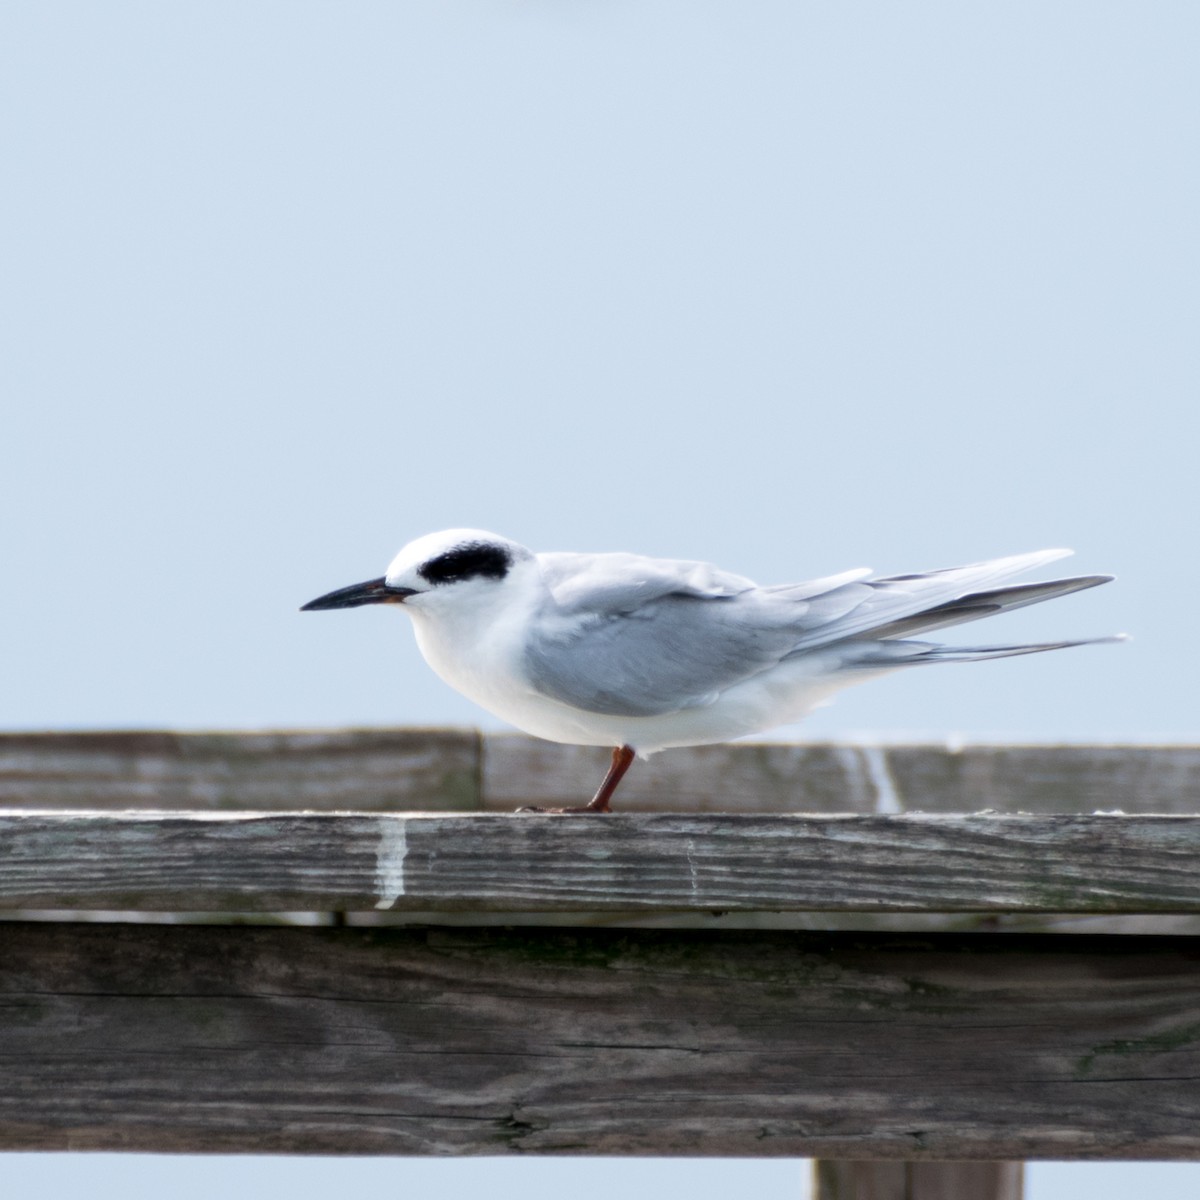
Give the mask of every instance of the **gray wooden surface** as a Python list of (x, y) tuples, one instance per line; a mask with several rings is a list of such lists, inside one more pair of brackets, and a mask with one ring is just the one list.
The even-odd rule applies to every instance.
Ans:
[[(515, 735), (481, 735), (472, 730), (381, 729), (240, 734), (182, 734), (173, 732), (0, 734), (0, 807), (202, 809), (509, 810), (523, 804), (576, 804), (593, 793), (608, 763), (605, 749), (560, 746)], [(1200, 746), (979, 746), (740, 743), (664, 752), (633, 767), (618, 792), (617, 811), (748, 812), (829, 812), (968, 811), (1090, 812), (1096, 809), (1173, 813), (1200, 812)]]
[(1012, 1162), (891, 1162), (817, 1160), (814, 1164), (814, 1200), (1023, 1200), (1023, 1164)]
[(276, 910), (637, 912), (742, 911), (1200, 913), (1200, 817), (979, 815), (817, 816), (627, 814), (610, 816), (119, 813), (6, 812), (0, 815), (0, 908), (188, 910)]
[(0, 923), (0, 1148), (375, 1154), (567, 1153), (814, 1156), (845, 1159), (1200, 1158), (1200, 944), (1191, 939), (613, 932), (292, 929)]
[(0, 735), (0, 808), (14, 807), (244, 810), (248, 809), (471, 810), (479, 809), (480, 735), (472, 730), (399, 729), (253, 733), (97, 732)]
[[(668, 752), (630, 772), (612, 819), (498, 815), (523, 804), (572, 804), (592, 792), (608, 753), (462, 729), (239, 734), (104, 733), (0, 735), (0, 908), (19, 920), (0, 923), (0, 1147), (349, 1153), (640, 1153), (816, 1155), (819, 1200), (1019, 1199), (1020, 1163), (938, 1161), (1035, 1157), (1200, 1157), (1195, 1045), (1200, 1051), (1200, 940), (1183, 934), (1200, 910), (1200, 816), (1146, 817), (1200, 811), (1200, 747), (732, 745)], [(513, 921), (520, 912), (577, 929), (212, 928), (18, 922), (31, 909), (225, 915), (349, 911), (351, 921)], [(1021, 922), (1182, 923), (1175, 938), (920, 933), (915, 927), (972, 921), (1013, 929)], [(711, 928), (736, 921), (905, 922), (904, 933), (765, 933)], [(582, 922), (628, 919), (708, 925), (709, 929), (620, 932), (582, 928)]]

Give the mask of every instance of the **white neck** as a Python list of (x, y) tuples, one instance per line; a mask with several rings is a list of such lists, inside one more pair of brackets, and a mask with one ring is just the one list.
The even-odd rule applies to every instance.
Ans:
[(546, 603), (546, 589), (535, 561), (517, 564), (500, 585), (486, 579), (453, 586), (455, 591), (412, 598), (404, 606), (412, 618), (418, 646), (429, 665), (444, 681), (487, 709), (502, 713), (511, 706), (513, 695), (527, 691), (524, 663), (525, 644), (530, 617)]

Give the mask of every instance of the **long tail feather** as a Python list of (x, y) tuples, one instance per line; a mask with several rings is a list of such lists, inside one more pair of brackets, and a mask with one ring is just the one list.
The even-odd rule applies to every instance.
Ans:
[(1110, 582), (1114, 577), (1105, 575), (1092, 575), (1006, 587), (972, 593), (871, 630), (871, 638), (887, 639), (905, 637), (913, 633), (925, 632), (1013, 610)]
[(855, 656), (855, 665), (871, 668), (878, 667), (895, 667), (947, 662), (972, 662), (988, 659), (1023, 655), (1079, 646), (1121, 642), (1127, 640), (1127, 635), (1120, 634), (1111, 636), (1046, 643), (1003, 646), (951, 646), (915, 641), (862, 642), (860, 653)]

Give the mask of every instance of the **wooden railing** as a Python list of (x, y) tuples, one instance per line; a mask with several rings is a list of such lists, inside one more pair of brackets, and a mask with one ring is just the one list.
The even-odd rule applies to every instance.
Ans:
[(503, 812), (522, 803), (569, 803), (590, 791), (605, 754), (471, 732), (413, 731), (255, 735), (96, 734), (0, 736), (0, 1023), (0, 1147), (319, 1153), (562, 1153), (816, 1156), (820, 1197), (1017, 1198), (1022, 1158), (1200, 1158), (1200, 815), (1200, 749), (1193, 747), (726, 746), (668, 753), (632, 770), (611, 817), (560, 818)]

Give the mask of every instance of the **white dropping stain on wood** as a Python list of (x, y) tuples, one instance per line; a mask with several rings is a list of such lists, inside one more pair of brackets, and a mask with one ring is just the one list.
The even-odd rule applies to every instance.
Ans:
[(407, 853), (407, 822), (402, 819), (383, 819), (376, 854), (375, 890), (380, 897), (375, 906), (376, 910), (389, 910), (405, 892), (405, 881), (404, 866)]
[(888, 768), (885, 749), (878, 745), (863, 745), (858, 748), (867, 774), (874, 789), (875, 797), (874, 811), (880, 815), (900, 814), (903, 810), (898, 790)]
[(864, 778), (865, 772), (863, 759), (859, 753), (857, 746), (849, 744), (835, 744), (832, 748), (841, 767), (843, 776), (843, 784), (849, 792), (846, 806), (851, 812), (866, 807), (867, 793), (867, 782)]

